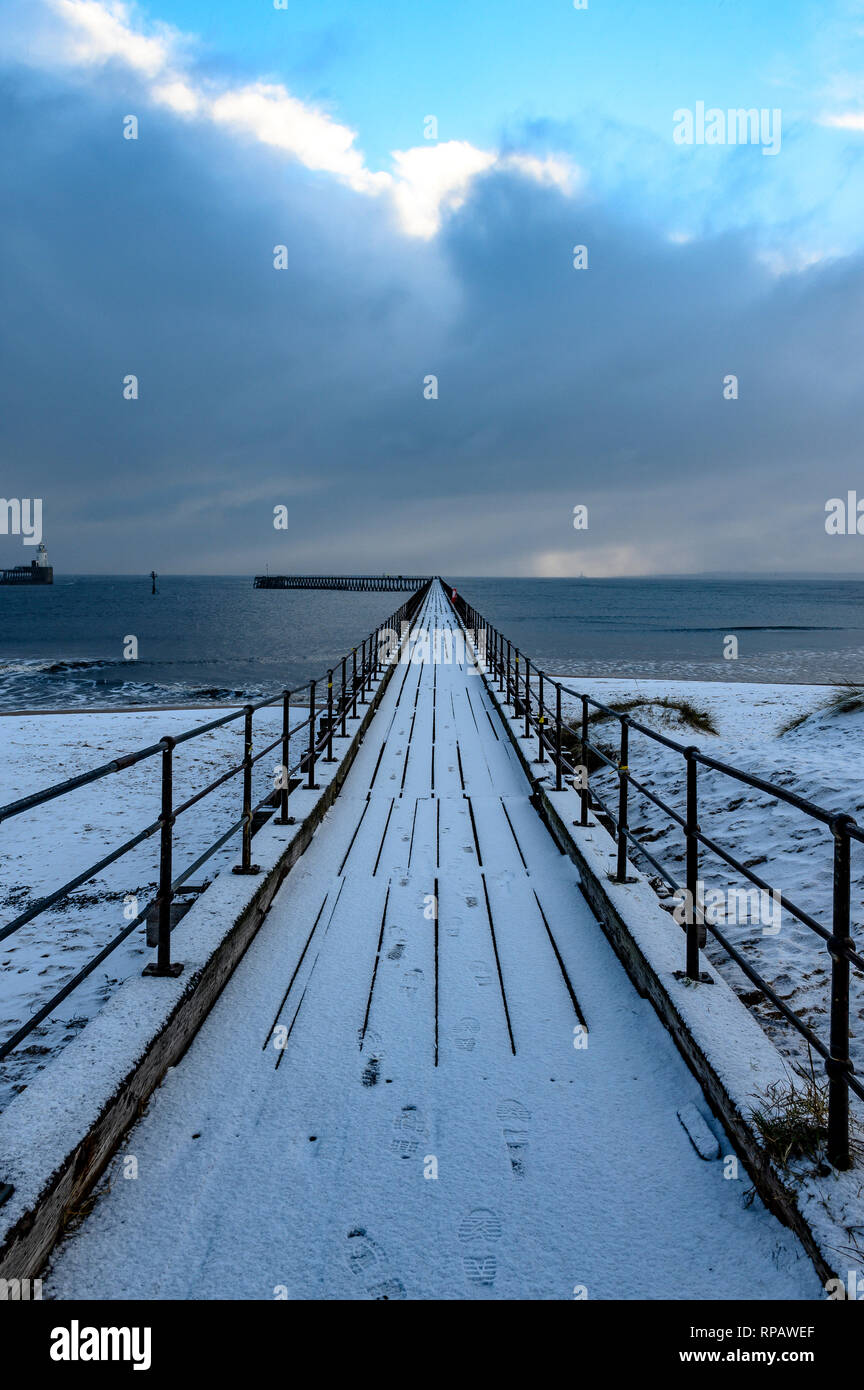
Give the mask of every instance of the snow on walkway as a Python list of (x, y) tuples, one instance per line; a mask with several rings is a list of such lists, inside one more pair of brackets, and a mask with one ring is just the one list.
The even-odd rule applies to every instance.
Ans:
[[(57, 1251), (45, 1292), (56, 1298), (470, 1298), (613, 1298), (819, 1298), (821, 1285), (797, 1241), (759, 1204), (744, 1202), (749, 1179), (725, 1180), (723, 1162), (700, 1159), (675, 1114), (689, 1100), (710, 1120), (725, 1155), (733, 1151), (653, 1008), (635, 992), (580, 893), (576, 869), (556, 847), (529, 801), (530, 788), (476, 669), (424, 660), (398, 667), (339, 798), (277, 895), (268, 917), (182, 1062), (168, 1074), (117, 1160), (90, 1217)], [(417, 625), (453, 626), (452, 613), (436, 583)], [(589, 1030), (587, 1047), (577, 1046), (583, 1021)]]

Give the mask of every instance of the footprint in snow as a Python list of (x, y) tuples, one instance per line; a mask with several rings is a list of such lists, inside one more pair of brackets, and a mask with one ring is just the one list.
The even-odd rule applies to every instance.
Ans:
[(462, 1244), (469, 1247), (462, 1257), (463, 1270), (467, 1279), (471, 1283), (489, 1288), (494, 1285), (497, 1272), (497, 1260), (494, 1254), (484, 1247), (490, 1242), (500, 1240), (502, 1233), (501, 1221), (497, 1212), (490, 1208), (474, 1208), (465, 1214), (459, 1224), (458, 1237)]
[(404, 1300), (407, 1296), (403, 1283), (392, 1275), (386, 1253), (380, 1245), (369, 1237), (364, 1228), (358, 1227), (349, 1232), (347, 1258), (350, 1271), (363, 1285), (368, 1296), (373, 1300), (382, 1301)]
[(502, 1126), (502, 1131), (514, 1177), (524, 1178), (526, 1152), (529, 1146), (529, 1131), (528, 1126), (531, 1119), (531, 1113), (520, 1101), (513, 1099), (505, 1099), (500, 1102), (497, 1108), (497, 1117)]
[(374, 1055), (368, 1059), (361, 1076), (361, 1081), (364, 1087), (371, 1088), (377, 1084), (380, 1074), (380, 1060)]
[(395, 1117), (393, 1124), (395, 1135), (390, 1144), (390, 1151), (396, 1156), (402, 1158), (411, 1158), (418, 1152), (420, 1141), (428, 1135), (423, 1117), (416, 1107), (410, 1105), (402, 1108), (401, 1112)]
[(458, 1232), (459, 1239), (464, 1243), (480, 1238), (491, 1240), (499, 1240), (502, 1233), (502, 1227), (500, 1217), (494, 1209), (484, 1208), (475, 1208), (468, 1212), (462, 1219), (459, 1225)]
[(376, 1030), (369, 1028), (364, 1031), (361, 1027), (357, 1033), (359, 1048), (363, 1051), (373, 1053), (379, 1060), (383, 1060), (385, 1054), (382, 1037)]
[(493, 1287), (497, 1271), (497, 1262), (494, 1255), (477, 1256), (467, 1255), (463, 1257), (463, 1266), (466, 1276), (470, 1281), (486, 1287)]
[(469, 1017), (461, 1020), (453, 1035), (453, 1039), (457, 1048), (466, 1051), (472, 1051), (476, 1044), (480, 1031), (480, 1026), (477, 1020)]
[(492, 982), (492, 971), (484, 961), (473, 961), (470, 966), (471, 973), (474, 977), (477, 984), (481, 987), (486, 987)]

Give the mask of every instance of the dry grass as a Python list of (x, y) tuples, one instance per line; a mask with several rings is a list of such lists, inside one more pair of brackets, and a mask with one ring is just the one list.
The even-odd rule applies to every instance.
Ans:
[[(620, 715), (643, 711), (658, 710), (671, 717), (667, 721), (704, 734), (716, 735), (718, 731), (712, 717), (708, 711), (683, 698), (665, 697), (652, 698), (644, 697), (631, 699), (610, 704), (609, 709)], [(590, 751), (587, 760), (581, 755), (581, 722), (564, 726), (562, 733), (562, 744), (565, 753), (571, 760), (587, 764), (589, 774), (606, 764)], [(589, 737), (600, 727), (613, 723), (615, 714), (595, 710), (589, 714)], [(617, 748), (606, 742), (598, 739), (595, 745), (613, 761), (617, 760)]]
[(819, 714), (827, 714), (835, 717), (864, 710), (864, 687), (849, 684), (841, 685), (814, 709), (795, 716), (782, 725), (778, 732), (778, 738), (798, 728)]
[[(609, 709), (620, 715), (643, 711), (658, 710), (673, 717), (671, 721), (701, 733), (716, 735), (718, 731), (710, 713), (687, 699), (666, 696), (650, 698), (634, 698), (609, 705)], [(589, 720), (589, 726), (601, 724), (612, 719), (614, 715), (601, 711), (594, 711)]]
[[(774, 1082), (752, 1098), (758, 1103), (751, 1111), (750, 1117), (770, 1158), (783, 1168), (799, 1158), (819, 1163), (824, 1158), (828, 1131), (828, 1082), (817, 1079), (812, 1056), (808, 1049), (810, 1071), (798, 1070), (785, 1081)], [(859, 1124), (852, 1118), (850, 1122), (850, 1146), (854, 1160), (864, 1153)]]
[(850, 686), (844, 689), (838, 689), (824, 707), (831, 713), (837, 715), (858, 712), (864, 710), (864, 688)]

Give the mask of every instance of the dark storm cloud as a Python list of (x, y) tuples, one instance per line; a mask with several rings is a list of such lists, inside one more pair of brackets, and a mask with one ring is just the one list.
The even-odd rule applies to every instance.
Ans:
[[(608, 201), (573, 198), (501, 171), (484, 177), (433, 243), (409, 239), (396, 230), (387, 202), (359, 196), (262, 150), (130, 104), (108, 81), (99, 99), (18, 72), (0, 91), (5, 217), (0, 238), (5, 293), (1, 494), (44, 498), (46, 542), (63, 570), (255, 571), (264, 567), (558, 573), (697, 569), (860, 568), (856, 538), (825, 537), (824, 500), (859, 484), (862, 394), (858, 361), (864, 273), (860, 258), (778, 278), (759, 262), (745, 233), (674, 245), (653, 225), (650, 205), (638, 217)], [(120, 120), (131, 109), (141, 116), (140, 140), (123, 141)], [(590, 505), (589, 531), (577, 535), (569, 522), (574, 503)], [(289, 506), (289, 533), (273, 531), (273, 506)], [(127, 372), (140, 377), (140, 400), (121, 399)], [(589, 246), (589, 270), (572, 269), (573, 244)], [(740, 400), (722, 400), (725, 374), (740, 378)], [(423, 377), (438, 375), (440, 399), (423, 400)], [(288, 247), (289, 269), (273, 270), (273, 246)]]

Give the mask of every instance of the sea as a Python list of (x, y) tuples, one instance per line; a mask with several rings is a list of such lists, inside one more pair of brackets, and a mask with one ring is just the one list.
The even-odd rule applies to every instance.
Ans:
[[(0, 711), (125, 707), (137, 705), (217, 705), (261, 698), (322, 675), (404, 601), (406, 594), (254, 590), (251, 577), (160, 576), (153, 596), (149, 576), (79, 576), (57, 576), (51, 587), (0, 587)], [(511, 579), (450, 576), (446, 579), (533, 661), (550, 673), (573, 676), (864, 685), (864, 581), (822, 579)]]

